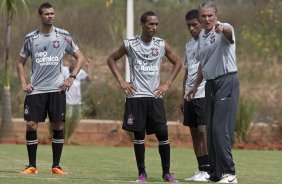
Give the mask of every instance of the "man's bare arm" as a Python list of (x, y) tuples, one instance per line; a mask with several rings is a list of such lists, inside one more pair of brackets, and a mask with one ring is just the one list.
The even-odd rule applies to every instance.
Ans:
[(165, 83), (161, 85), (157, 88), (154, 91), (155, 97), (157, 98), (165, 94), (165, 93), (168, 89), (173, 81), (176, 77), (180, 70), (182, 65), (181, 62), (180, 58), (173, 52), (170, 46), (166, 43), (165, 44), (165, 55), (172, 64), (173, 64), (173, 68), (168, 78), (165, 82)]
[(24, 67), (27, 60), (27, 58), (24, 58), (20, 56), (20, 57), (17, 62), (17, 70), (18, 76), (22, 86), (22, 88), (24, 92), (28, 92), (28, 93), (32, 92), (34, 88), (31, 84), (26, 82), (25, 69)]
[(107, 63), (110, 69), (115, 77), (119, 83), (120, 86), (124, 91), (132, 96), (134, 95), (136, 90), (133, 85), (132, 85), (124, 80), (124, 79), (120, 73), (117, 66), (116, 61), (118, 60), (126, 54), (126, 50), (124, 45), (122, 44), (120, 47), (107, 58)]

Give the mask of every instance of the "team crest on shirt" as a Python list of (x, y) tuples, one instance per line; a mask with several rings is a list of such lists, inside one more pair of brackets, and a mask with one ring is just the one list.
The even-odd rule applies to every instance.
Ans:
[(157, 48), (151, 48), (151, 52), (152, 50), (151, 55), (154, 56), (158, 56), (158, 52), (159, 53)]
[(29, 115), (29, 107), (26, 105), (24, 109), (24, 115)]
[(56, 41), (53, 41), (53, 48), (58, 48), (60, 46), (60, 42), (58, 40), (54, 40)]
[(213, 34), (210, 38), (210, 44), (213, 44), (215, 41), (215, 35)]
[(127, 118), (127, 124), (129, 125), (133, 125), (134, 121), (134, 117), (131, 113)]

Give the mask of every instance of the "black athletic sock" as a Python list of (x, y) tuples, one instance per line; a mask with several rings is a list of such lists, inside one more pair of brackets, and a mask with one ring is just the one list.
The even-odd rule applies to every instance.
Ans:
[(156, 136), (159, 142), (159, 152), (161, 159), (162, 164), (163, 176), (170, 173), (170, 146), (168, 138), (168, 134), (167, 130), (163, 130), (163, 131), (156, 132)]
[(139, 175), (142, 173), (145, 173), (145, 144), (144, 146), (145, 133), (139, 133), (135, 132), (134, 135), (134, 148), (136, 160), (137, 165), (138, 169)]
[(208, 155), (204, 155), (204, 156), (197, 157), (199, 171), (202, 171), (209, 172), (210, 167), (209, 162)]
[(161, 158), (163, 173), (163, 177), (166, 173), (167, 175), (170, 171), (169, 172), (170, 166), (170, 147), (168, 139), (167, 141), (160, 141), (159, 144), (159, 153)]
[(37, 167), (36, 166), (36, 156), (38, 143), (37, 136), (37, 132), (35, 131), (26, 131), (26, 144), (28, 153), (29, 161), (29, 166)]
[(134, 140), (134, 152), (135, 150), (136, 161), (139, 173), (140, 174), (145, 172), (145, 162), (144, 164), (145, 156), (145, 151), (144, 140)]
[(53, 130), (52, 148), (53, 154), (53, 163), (52, 168), (55, 167), (59, 166), (61, 156), (63, 147), (64, 139), (64, 133), (63, 129), (61, 130)]

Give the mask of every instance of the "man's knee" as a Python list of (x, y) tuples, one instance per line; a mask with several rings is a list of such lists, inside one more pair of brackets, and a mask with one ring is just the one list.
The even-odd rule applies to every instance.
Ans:
[(188, 127), (190, 128), (190, 132), (193, 138), (197, 138), (199, 135), (199, 128), (197, 127)]
[(145, 138), (145, 132), (134, 132), (134, 140), (144, 140)]
[(65, 127), (64, 126), (63, 122), (52, 122), (51, 125), (53, 130), (61, 130)]
[(160, 141), (164, 141), (168, 140), (168, 133), (167, 129), (165, 130), (163, 130), (156, 132), (156, 136), (159, 142)]
[(37, 122), (29, 121), (28, 121), (26, 125), (27, 131), (37, 131), (38, 123)]
[(199, 134), (203, 135), (204, 134), (205, 136), (206, 132), (206, 125), (200, 125), (199, 127), (198, 125), (198, 130)]

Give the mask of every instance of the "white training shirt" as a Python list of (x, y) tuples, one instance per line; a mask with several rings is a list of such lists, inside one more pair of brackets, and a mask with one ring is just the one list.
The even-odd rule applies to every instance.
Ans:
[[(66, 103), (70, 105), (78, 105), (82, 104), (81, 87), (81, 81), (86, 79), (88, 75), (87, 74), (82, 68), (76, 76), (76, 79), (74, 80), (72, 85), (66, 93)], [(64, 78), (68, 78), (70, 74), (70, 72), (69, 67), (65, 66), (63, 66), (63, 68)]]

